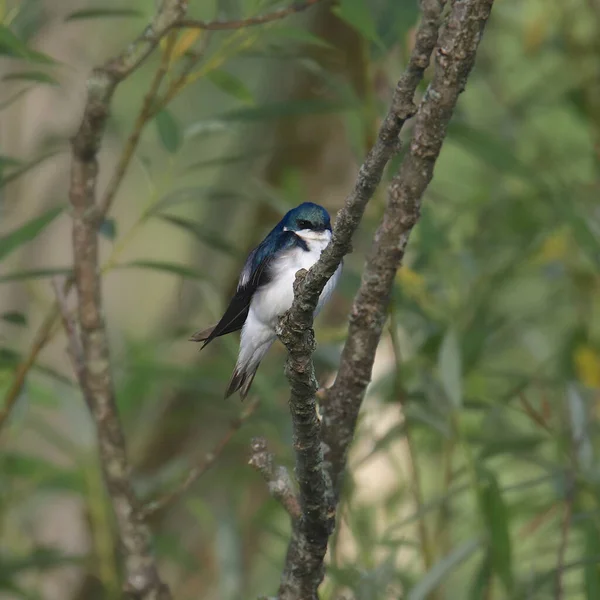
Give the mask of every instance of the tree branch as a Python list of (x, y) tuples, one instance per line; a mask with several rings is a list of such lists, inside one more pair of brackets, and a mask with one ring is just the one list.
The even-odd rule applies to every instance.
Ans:
[(174, 26), (178, 28), (193, 28), (212, 31), (231, 30), (264, 24), (279, 20), (296, 13), (303, 11), (322, 0), (306, 0), (303, 2), (296, 2), (285, 8), (280, 9), (267, 14), (245, 19), (226, 21), (206, 21), (190, 19), (180, 19)]
[(424, 0), (422, 19), (407, 69), (397, 84), (390, 108), (380, 128), (376, 142), (361, 167), (354, 187), (336, 218), (331, 242), (308, 273), (299, 271), (294, 287), (295, 294), (293, 306), (281, 320), (278, 332), (281, 340), (289, 351), (286, 372), (291, 388), (290, 408), (294, 427), (294, 446), (296, 450), (296, 474), (299, 481), (303, 517), (295, 530), (288, 551), (279, 593), (282, 600), (294, 598), (314, 598), (323, 576), (322, 567), (329, 536), (334, 526), (336, 502), (330, 477), (324, 469), (319, 420), (316, 411), (316, 398), (317, 386), (312, 359), (315, 343), (312, 328), (314, 311), (323, 288), (350, 249), (352, 237), (360, 222), (366, 206), (380, 182), (386, 165), (399, 148), (399, 135), (403, 125), (415, 113), (414, 96), (436, 42), (444, 0)]
[[(94, 71), (88, 81), (88, 96), (79, 130), (72, 141), (72, 159), (71, 182), (69, 195), (73, 210), (73, 229), (74, 281), (77, 290), (81, 351), (76, 368), (83, 393), (90, 408), (97, 430), (100, 459), (105, 481), (115, 514), (119, 536), (123, 547), (125, 566), (125, 590), (135, 597), (145, 600), (170, 600), (170, 592), (160, 579), (151, 550), (149, 530), (142, 520), (140, 507), (129, 478), (129, 468), (123, 435), (116, 406), (114, 386), (110, 369), (108, 338), (102, 311), (101, 296), (101, 283), (98, 261), (98, 229), (102, 214), (95, 197), (98, 170), (97, 157), (103, 135), (113, 94), (118, 84), (138, 67), (177, 20), (183, 18), (187, 5), (184, 0), (164, 0), (150, 26), (125, 52)], [(59, 307), (62, 311), (74, 354), (79, 353), (74, 327), (69, 322), (65, 300), (57, 289)]]
[[(459, 94), (464, 89), (493, 0), (455, 0), (437, 46), (435, 75), (419, 107), (410, 149), (389, 189), (388, 204), (374, 242), (350, 316), (350, 327), (336, 381), (327, 395), (321, 428), (316, 412), (315, 392), (317, 388), (312, 359), (314, 348), (313, 315), (320, 293), (350, 247), (352, 236), (381, 178), (385, 166), (398, 147), (398, 136), (404, 122), (414, 114), (413, 96), (437, 40), (444, 0), (421, 0), (422, 20), (408, 67), (397, 86), (391, 107), (381, 127), (377, 141), (361, 168), (354, 188), (336, 219), (332, 241), (309, 272), (299, 272), (294, 286), (295, 296), (293, 306), (281, 320), (279, 335), (288, 350), (286, 369), (291, 388), (290, 404), (294, 428), (297, 472), (300, 485), (302, 517), (290, 543), (279, 592), (281, 600), (303, 599), (314, 600), (322, 577), (322, 565), (339, 495), (348, 448), (353, 436), (358, 414), (371, 373), (375, 353), (385, 321), (394, 277), (403, 257), (408, 237), (419, 216), (421, 198), (428, 184)], [(322, 447), (330, 470), (325, 472)]]
[[(88, 96), (79, 132), (73, 142), (81, 145), (78, 150), (81, 156), (94, 159), (99, 149), (109, 112), (113, 94), (118, 84), (136, 70), (159, 43), (162, 38), (173, 28), (176, 22), (184, 18), (187, 7), (187, 0), (162, 0), (155, 17), (140, 36), (123, 52), (100, 67), (94, 69), (87, 82)], [(27, 376), (37, 357), (48, 341), (60, 311), (59, 305), (55, 303), (46, 316), (36, 335), (35, 340), (26, 359), (18, 365), (10, 386), (4, 397), (4, 403), (0, 412), (0, 431), (5, 424), (20, 394)], [(100, 209), (94, 211), (100, 223), (110, 207), (116, 189), (109, 185)], [(65, 284), (65, 294), (69, 291), (73, 283), (73, 278), (69, 278)], [(160, 74), (161, 66), (153, 83), (159, 84), (165, 74)], [(147, 94), (142, 112), (146, 111)]]
[(269, 451), (267, 441), (261, 437), (257, 437), (252, 439), (251, 448), (251, 456), (248, 463), (262, 475), (268, 486), (268, 490), (273, 497), (278, 500), (290, 516), (293, 521), (296, 521), (301, 515), (300, 505), (297, 497), (293, 490), (292, 482), (286, 468), (282, 466), (275, 466), (273, 454)]
[(446, 24), (441, 33), (435, 55), (435, 73), (418, 110), (411, 145), (398, 174), (393, 180), (388, 190), (388, 205), (375, 236), (375, 241), (363, 273), (362, 282), (351, 309), (349, 333), (342, 353), (339, 371), (335, 383), (327, 394), (326, 411), (323, 421), (323, 440), (328, 449), (327, 459), (330, 463), (336, 496), (339, 495), (348, 448), (353, 436), (359, 411), (367, 384), (370, 380), (374, 357), (385, 321), (391, 292), (396, 272), (401, 263), (409, 236), (419, 217), (422, 196), (433, 175), (433, 170), (459, 95), (464, 89), (469, 74), (475, 60), (476, 51), (494, 0), (455, 0)]
[(148, 519), (174, 502), (187, 492), (192, 485), (205, 473), (209, 470), (220, 456), (234, 435), (251, 416), (255, 411), (259, 404), (258, 399), (249, 404), (239, 417), (233, 420), (228, 430), (217, 443), (211, 452), (205, 455), (203, 459), (194, 467), (189, 471), (187, 475), (180, 484), (176, 486), (174, 490), (157, 499), (147, 503), (142, 510), (142, 518)]

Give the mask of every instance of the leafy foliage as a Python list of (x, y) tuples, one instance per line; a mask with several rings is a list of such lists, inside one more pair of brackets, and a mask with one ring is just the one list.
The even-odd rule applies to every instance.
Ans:
[[(322, 591), (323, 600), (384, 598), (498, 600), (561, 598), (594, 600), (600, 596), (600, 493), (598, 482), (600, 370), (599, 267), (600, 106), (596, 75), (600, 12), (586, 0), (497, 2), (473, 76), (460, 100), (404, 266), (397, 275), (386, 338), (382, 342), (351, 457), (351, 465)], [(100, 224), (105, 310), (113, 339), (112, 358), (119, 403), (141, 497), (151, 498), (185, 475), (219, 440), (240, 407), (221, 398), (238, 352), (236, 337), (225, 337), (200, 354), (185, 341), (193, 331), (213, 323), (234, 287), (243, 257), (290, 206), (308, 197), (335, 212), (353, 181), (352, 153), (362, 159), (386, 107), (389, 92), (408, 56), (418, 12), (417, 1), (343, 0), (335, 8), (336, 19), (315, 10), (313, 27), (298, 17), (258, 27), (208, 33), (178, 31), (165, 78), (115, 198), (115, 210)], [(41, 133), (26, 153), (8, 136), (0, 160), (0, 392), (7, 395), (19, 367), (34, 359), (3, 435), (6, 448), (0, 461), (0, 593), (30, 599), (65, 566), (75, 570), (78, 583), (62, 597), (119, 598), (120, 580), (116, 539), (94, 452), (94, 434), (61, 343), (45, 346), (37, 329), (48, 313), (48, 277), (70, 274), (60, 204), (67, 188), (56, 156)], [(290, 466), (292, 444), (281, 350), (274, 349), (261, 365), (254, 386), (263, 404), (187, 497), (152, 524), (159, 558), (176, 569), (175, 598), (251, 598), (275, 590), (289, 532), (287, 518), (246, 463), (249, 438), (267, 436), (278, 461)], [(39, 1), (0, 3), (0, 53), (12, 66), (3, 79), (0, 119), (33, 119), (31, 112), (9, 112), (39, 86), (71, 103), (55, 60), (37, 48), (35, 33), (46, 18)], [(317, 323), (317, 372), (322, 385), (332, 381), (346, 331), (346, 318), (385, 199), (384, 186), (369, 208), (332, 306)], [(138, 1), (126, 8), (85, 4), (59, 19), (58, 31), (83, 32), (80, 45), (90, 66), (115, 53), (141, 22), (149, 7)], [(158, 63), (152, 60), (119, 90), (100, 162), (102, 195), (131, 133)], [(230, 3), (192, 3), (193, 19), (239, 19), (288, 4), (248, 1)], [(38, 506), (46, 523), (75, 501), (56, 548), (34, 542), (42, 527), (31, 515)], [(97, 27), (114, 28), (115, 36), (103, 36), (101, 51), (81, 41)], [(47, 164), (61, 174), (40, 187), (27, 187)], [(67, 534), (85, 533), (81, 552), (65, 551)], [(65, 148), (73, 127), (53, 132)], [(181, 88), (168, 103), (165, 92), (183, 76)]]

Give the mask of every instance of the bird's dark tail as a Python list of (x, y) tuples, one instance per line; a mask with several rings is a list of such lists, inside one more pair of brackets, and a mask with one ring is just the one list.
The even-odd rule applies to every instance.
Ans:
[(257, 364), (253, 369), (248, 370), (243, 366), (236, 366), (224, 397), (227, 398), (234, 393), (239, 390), (240, 396), (243, 401), (246, 398), (256, 373), (259, 365)]
[(202, 342), (202, 341), (206, 342), (214, 330), (216, 326), (212, 326), (205, 329), (198, 331), (192, 335), (189, 339), (191, 341), (198, 342)]

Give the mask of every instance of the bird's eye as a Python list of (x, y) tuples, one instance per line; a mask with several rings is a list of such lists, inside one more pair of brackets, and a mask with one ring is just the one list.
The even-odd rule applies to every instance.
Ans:
[(301, 229), (311, 229), (312, 224), (311, 223), (310, 221), (306, 220), (298, 220), (298, 227)]

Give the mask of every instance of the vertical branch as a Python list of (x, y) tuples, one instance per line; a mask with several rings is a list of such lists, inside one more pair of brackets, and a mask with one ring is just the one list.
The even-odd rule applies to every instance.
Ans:
[(108, 339), (101, 304), (101, 284), (98, 261), (97, 206), (95, 202), (95, 188), (98, 168), (95, 156), (85, 151), (92, 146), (97, 148), (93, 126), (103, 111), (93, 112), (90, 122), (85, 122), (73, 142), (73, 159), (71, 177), (70, 199), (73, 209), (73, 234), (74, 276), (78, 299), (78, 310), (83, 362), (80, 366), (80, 383), (97, 429), (100, 460), (106, 484), (115, 514), (120, 539), (123, 547), (125, 563), (126, 590), (138, 598), (152, 600), (169, 600), (170, 593), (159, 577), (150, 547), (150, 532), (141, 519), (139, 507), (129, 477), (129, 468), (125, 448), (125, 443), (116, 407), (114, 388), (110, 369)]
[[(161, 38), (185, 12), (187, 3), (183, 0), (163, 0), (153, 23), (124, 53), (94, 71), (88, 81), (88, 96), (79, 130), (72, 141), (72, 164), (69, 196), (73, 211), (73, 230), (72, 237), (74, 268), (74, 281), (77, 291), (81, 348), (80, 361), (76, 369), (83, 393), (90, 408), (97, 432), (101, 465), (105, 481), (115, 514), (118, 531), (124, 554), (125, 590), (135, 597), (145, 600), (170, 600), (170, 592), (160, 579), (152, 553), (149, 528), (143, 523), (140, 508), (131, 483), (123, 433), (117, 412), (114, 387), (110, 367), (108, 338), (102, 310), (101, 281), (98, 260), (98, 228), (103, 213), (95, 201), (98, 170), (97, 155), (101, 144), (113, 94), (118, 84), (132, 73), (156, 46)], [(58, 301), (64, 320), (68, 324), (64, 299), (58, 293)], [(72, 341), (74, 336), (73, 327), (67, 330)], [(79, 352), (79, 344), (73, 341), (71, 345)]]
[[(395, 275), (402, 260), (409, 235), (419, 218), (421, 198), (431, 178), (456, 103), (474, 63), (476, 51), (494, 0), (453, 0), (451, 12), (437, 44), (434, 77), (418, 109), (415, 128), (409, 151), (389, 189), (387, 207), (375, 238), (351, 312), (349, 332), (336, 381), (327, 394), (322, 424), (316, 414), (316, 382), (312, 360), (314, 348), (313, 313), (321, 292), (350, 248), (351, 238), (390, 158), (398, 147), (398, 135), (405, 120), (414, 114), (413, 96), (437, 40), (444, 0), (421, 0), (423, 17), (408, 69), (399, 81), (390, 110), (380, 130), (377, 141), (360, 170), (355, 187), (336, 219), (332, 241), (317, 263), (308, 273), (299, 273), (294, 286), (295, 298), (292, 307), (280, 322), (279, 337), (289, 350), (286, 371), (291, 387), (290, 405), (294, 430), (297, 475), (299, 480), (302, 515), (289, 545), (279, 592), (281, 600), (316, 600), (329, 533), (333, 523), (349, 446), (353, 437), (359, 410), (370, 378), (375, 354), (386, 318)], [(324, 463), (322, 449), (326, 450)]]
[(399, 148), (399, 135), (404, 124), (415, 113), (414, 94), (428, 64), (436, 42), (445, 0), (422, 0), (422, 19), (407, 69), (400, 79), (394, 93), (391, 106), (380, 128), (375, 144), (366, 157), (359, 171), (355, 185), (336, 219), (331, 242), (316, 265), (307, 273), (299, 273), (294, 286), (295, 297), (292, 308), (281, 320), (278, 332), (281, 340), (289, 351), (286, 372), (291, 387), (290, 408), (294, 429), (294, 446), (296, 453), (296, 472), (299, 482), (302, 517), (294, 526), (293, 536), (289, 546), (279, 592), (281, 600), (300, 598), (313, 599), (323, 576), (323, 562), (329, 537), (335, 522), (336, 500), (330, 474), (325, 471), (321, 441), (321, 425), (316, 412), (316, 396), (317, 386), (312, 358), (315, 345), (312, 327), (314, 310), (324, 287), (350, 249), (352, 237), (360, 222), (366, 206), (380, 182), (386, 165)]
[(351, 309), (349, 333), (343, 350), (337, 378), (327, 395), (323, 425), (323, 440), (328, 449), (326, 458), (331, 464), (335, 493), (339, 496), (348, 449), (353, 436), (359, 411), (371, 373), (375, 354), (386, 318), (395, 275), (402, 261), (409, 236), (419, 217), (422, 197), (433, 175), (433, 170), (459, 95), (464, 90), (484, 28), (491, 11), (493, 0), (454, 0), (451, 12), (440, 36), (435, 55), (435, 73), (417, 113), (415, 127), (409, 150), (388, 191), (388, 205), (377, 231), (371, 253), (364, 269), (361, 284)]

